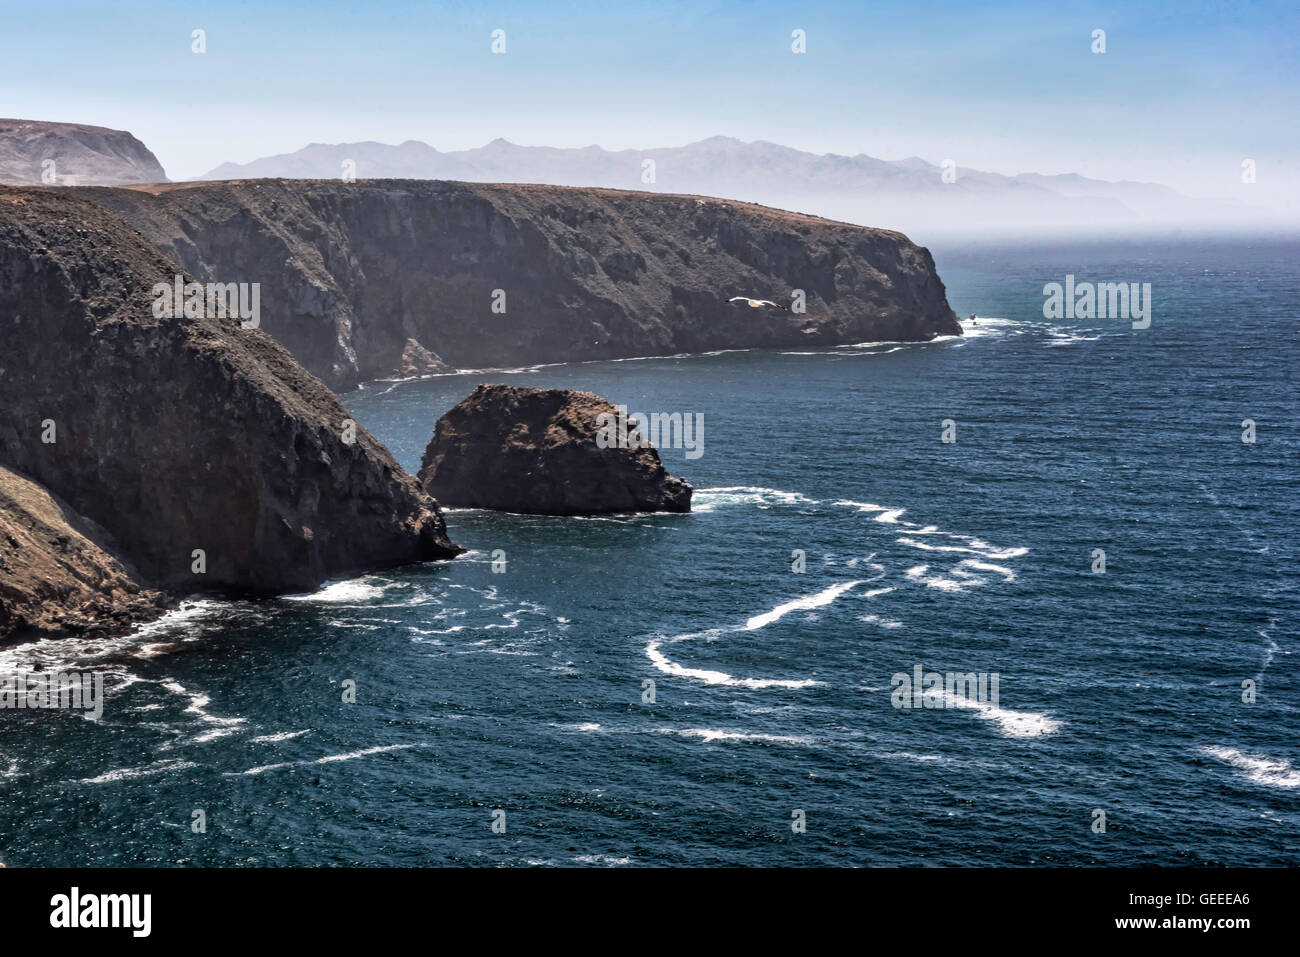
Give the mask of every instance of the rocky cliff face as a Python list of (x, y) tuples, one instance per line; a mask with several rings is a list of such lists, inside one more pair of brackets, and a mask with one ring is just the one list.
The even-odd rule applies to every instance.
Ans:
[(113, 185), (166, 182), (166, 175), (154, 154), (129, 132), (81, 124), (0, 119), (0, 183), (19, 185)]
[(637, 430), (622, 425), (616, 406), (588, 392), (482, 385), (440, 418), (422, 460), (419, 478), (424, 488), (448, 506), (485, 508), (524, 513), (564, 515), (651, 511), (689, 512), (692, 489), (687, 483), (665, 472), (655, 448), (646, 446)]
[[(919, 340), (961, 332), (929, 253), (901, 235), (738, 202), (601, 189), (398, 180), (345, 182), (263, 180), (79, 192), (123, 217), (203, 281), (260, 282), (266, 329), (310, 370), (337, 388), (405, 372), (412, 353), (430, 352), (455, 368), (477, 368), (739, 348), (848, 343), (869, 340)], [(805, 291), (806, 313), (751, 309), (726, 302), (738, 294), (790, 304), (795, 290)]]
[(121, 220), (65, 190), (0, 188), (0, 463), (19, 470), (60, 497), (77, 513), (103, 526), (147, 583), (177, 591), (230, 590), (249, 593), (302, 591), (354, 570), (454, 555), (437, 505), (395, 462), (387, 450), (351, 421), (340, 401), (269, 336), (234, 319), (155, 317), (151, 287), (170, 281), (179, 268)]
[(117, 631), (139, 621), (157, 616), (172, 603), (164, 593), (147, 587), (136, 571), (115, 552), (106, 532), (30, 479), (0, 466), (0, 643), (76, 631), (90, 636)]

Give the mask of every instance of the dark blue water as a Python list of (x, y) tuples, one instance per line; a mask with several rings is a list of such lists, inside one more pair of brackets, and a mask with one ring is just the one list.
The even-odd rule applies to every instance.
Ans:
[[(997, 246), (935, 250), (955, 310), (986, 316), (965, 340), (587, 364), (374, 385), (344, 398), (357, 417), (413, 471), (438, 416), (482, 381), (588, 389), (637, 411), (704, 413), (704, 456), (663, 455), (697, 489), (693, 514), (579, 519), (452, 511), (447, 523), (468, 556), (336, 584), (309, 598), (195, 606), (131, 639), (85, 648), (51, 645), (5, 650), (3, 667), (93, 667), (108, 673), (109, 698), (101, 722), (66, 714), (0, 713), (0, 859), (12, 865), (71, 864), (576, 864), (685, 865), (1300, 864), (1300, 659), (1297, 649), (1297, 318), (1300, 242), (1186, 242), (1155, 245)], [(1126, 320), (1044, 320), (1042, 286), (1072, 273), (1081, 280), (1153, 283), (1152, 326), (1134, 331)], [(913, 710), (891, 707), (891, 675), (923, 669), (998, 674), (998, 704)], [(942, 420), (956, 422), (956, 443), (941, 442)], [(1257, 442), (1241, 442), (1245, 418), (1256, 421)], [(206, 812), (206, 834), (190, 829), (194, 809)], [(1094, 549), (1106, 551), (1106, 573), (1093, 573)], [(492, 832), (494, 810), (505, 810), (506, 833)], [(343, 703), (345, 680), (356, 681), (356, 703)]]

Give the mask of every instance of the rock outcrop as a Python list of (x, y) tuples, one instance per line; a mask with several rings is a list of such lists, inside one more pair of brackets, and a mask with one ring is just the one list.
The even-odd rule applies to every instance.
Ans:
[[(406, 180), (342, 181), (262, 180), (76, 191), (121, 216), (202, 281), (261, 283), (264, 327), (310, 370), (336, 389), (409, 372), (410, 341), (455, 368), (481, 368), (743, 348), (783, 347), (891, 340), (922, 340), (961, 333), (930, 254), (903, 235), (740, 202), (609, 189)], [(747, 308), (727, 301), (738, 294), (792, 305), (801, 289), (807, 311)]]
[(33, 481), (9, 469), (0, 467), (0, 643), (76, 631), (89, 636), (111, 633), (160, 614), (173, 603), (165, 593), (147, 587), (137, 572), (116, 553), (106, 532)]
[[(566, 515), (651, 511), (689, 512), (692, 489), (687, 483), (665, 472), (655, 448), (643, 446), (638, 431), (631, 429), (626, 441), (618, 440), (618, 409), (602, 398), (587, 392), (513, 387), (502, 385), (482, 385), (439, 419), (422, 461), (418, 479), (426, 490), (448, 506), (484, 508), (526, 513)], [(602, 428), (615, 443), (597, 441)]]
[(166, 174), (154, 154), (129, 132), (82, 124), (0, 119), (0, 183), (16, 185), (114, 185), (166, 182)]
[(270, 336), (233, 318), (159, 318), (152, 289), (182, 271), (121, 219), (63, 189), (0, 189), (0, 462), (39, 482), (79, 514), (102, 526), (146, 583), (175, 592), (228, 591), (263, 594), (310, 590), (327, 579), (381, 566), (453, 556), (460, 550), (448, 540), (439, 506), (349, 414), (333, 393), (305, 370)]

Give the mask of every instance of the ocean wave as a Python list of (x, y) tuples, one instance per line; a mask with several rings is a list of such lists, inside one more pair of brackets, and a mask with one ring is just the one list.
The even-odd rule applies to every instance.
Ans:
[(929, 565), (921, 565), (910, 568), (904, 573), (909, 580), (944, 591), (958, 593), (963, 592), (970, 588), (988, 584), (991, 579), (984, 575), (977, 574), (977, 571), (992, 572), (1001, 576), (1004, 582), (1013, 582), (1017, 580), (1016, 574), (1008, 567), (972, 560), (965, 560), (950, 568), (944, 574), (928, 575)]
[(100, 784), (140, 778), (192, 768), (197, 766), (194, 762), (178, 759), (174, 759), (134, 768), (116, 769), (91, 778), (82, 779), (76, 783), (89, 784)]
[(925, 694), (940, 697), (945, 708), (972, 711), (976, 717), (992, 722), (1003, 735), (1010, 737), (1032, 737), (1052, 735), (1059, 731), (1061, 722), (1042, 713), (1005, 709), (987, 702), (975, 700), (941, 687), (927, 690)]
[(211, 698), (201, 693), (191, 692), (177, 681), (168, 679), (159, 681), (160, 686), (176, 695), (186, 698), (188, 703), (184, 711), (195, 715), (203, 722), (225, 727), (244, 724), (247, 719), (240, 717), (222, 717), (211, 714), (206, 710)]
[(290, 601), (332, 604), (358, 604), (382, 598), (388, 590), (406, 584), (369, 576), (330, 583), (313, 593), (284, 596), (283, 600)]
[(751, 631), (761, 628), (795, 611), (806, 610), (822, 607), (831, 603), (842, 594), (865, 581), (857, 580), (832, 585), (816, 593), (804, 596), (782, 604), (767, 612), (750, 618), (744, 626), (744, 630)]
[(257, 736), (253, 737), (248, 740), (252, 743), (275, 743), (296, 738), (310, 733), (310, 729), (303, 730), (280, 732)]
[(419, 746), (414, 744), (401, 744), (399, 745), (379, 746), (356, 751), (324, 756), (316, 759), (291, 762), (286, 762), (255, 767), (241, 772), (226, 772), (226, 776), (241, 776), (258, 775), (269, 771), (295, 767), (320, 765), (352, 760), (376, 754), (408, 749)]
[(864, 512), (880, 512), (888, 510), (883, 506), (878, 505), (871, 503), (865, 503), (848, 500), (838, 500), (831, 503), (836, 506), (847, 507), (851, 507)]
[[(659, 649), (664, 640), (660, 638), (649, 641), (645, 648), (645, 653), (655, 667), (663, 673), (676, 677), (688, 678), (701, 681), (707, 684), (733, 686), (755, 689), (776, 688), (797, 689), (820, 685), (818, 681), (811, 679), (773, 679), (739, 678), (721, 671), (686, 667), (671, 660)], [(671, 640), (678, 641), (685, 640), (695, 636), (680, 636)]]
[(780, 735), (766, 733), (704, 728), (676, 728), (665, 727), (657, 729), (658, 733), (698, 739), (706, 743), (727, 742), (762, 742), (806, 747), (814, 745), (813, 739), (802, 736)]
[(1241, 771), (1247, 779), (1260, 786), (1287, 789), (1300, 788), (1300, 771), (1293, 767), (1290, 761), (1241, 751), (1237, 749), (1223, 746), (1210, 746), (1199, 749), (1203, 753), (1231, 765)]
[(695, 490), (692, 501), (692, 511), (712, 511), (721, 505), (749, 504), (768, 509), (774, 505), (810, 505), (817, 504), (816, 500), (808, 498), (800, 493), (762, 487), (735, 486), (701, 489)]
[[(88, 664), (95, 666), (95, 670), (117, 673), (123, 671), (121, 659), (153, 656), (175, 648), (177, 636), (182, 641), (193, 640), (196, 626), (213, 621), (223, 616), (233, 604), (214, 600), (183, 601), (179, 607), (118, 637), (89, 639), (78, 637), (40, 639), (0, 648), (0, 676), (12, 675), (38, 670), (50, 671), (73, 670)], [(159, 641), (165, 637), (172, 637), (173, 641)]]
[(872, 615), (862, 616), (858, 619), (865, 623), (877, 625), (879, 627), (889, 629), (895, 629), (903, 627), (903, 622), (873, 614)]
[(961, 546), (952, 545), (948, 546), (932, 545), (904, 536), (895, 539), (900, 543), (922, 550), (949, 553), (964, 553), (980, 555), (987, 558), (1006, 559), (1020, 557), (1028, 553), (1028, 549), (1024, 547), (1014, 547), (998, 549), (986, 545), (982, 548), (971, 545)]
[[(978, 317), (974, 324), (967, 320), (961, 320), (962, 335), (961, 339), (966, 340), (1002, 336), (1010, 334), (1020, 334), (1024, 332), (1026, 324), (1019, 321), (1001, 317)], [(950, 337), (954, 339), (959, 337)]]
[(839, 346), (824, 350), (781, 351), (780, 355), (795, 356), (830, 356), (845, 357), (868, 356), (883, 356), (906, 349), (911, 345), (920, 345), (925, 343), (912, 343), (897, 345), (890, 348), (877, 348), (887, 344), (864, 344), (860, 347)]
[[(820, 685), (822, 682), (810, 678), (800, 679), (740, 678), (723, 671), (688, 667), (671, 660), (660, 648), (665, 643), (677, 643), (704, 637), (709, 640), (724, 634), (758, 630), (796, 611), (804, 611), (827, 606), (851, 589), (874, 579), (836, 583), (814, 593), (797, 598), (779, 605), (767, 612), (749, 618), (743, 625), (711, 629), (701, 632), (681, 635), (668, 639), (658, 637), (650, 640), (645, 647), (645, 653), (657, 669), (669, 675), (697, 680), (714, 685), (726, 685), (756, 689), (775, 688), (799, 689)], [(887, 593), (893, 589), (883, 588), (865, 594), (864, 598)]]

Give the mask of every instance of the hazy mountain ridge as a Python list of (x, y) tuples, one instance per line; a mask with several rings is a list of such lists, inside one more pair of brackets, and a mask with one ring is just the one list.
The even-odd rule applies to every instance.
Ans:
[(218, 180), (275, 177), (298, 178), (339, 178), (349, 171), (359, 178), (412, 178), (603, 187), (716, 196), (807, 212), (861, 224), (894, 228), (1032, 225), (1091, 226), (1259, 217), (1261, 211), (1232, 202), (1193, 199), (1163, 185), (1128, 181), (1110, 182), (1072, 174), (1024, 173), (1010, 176), (956, 166), (951, 183), (944, 180), (944, 168), (915, 156), (893, 162), (865, 155), (815, 154), (764, 141), (745, 142), (729, 137), (717, 136), (680, 147), (612, 151), (596, 146), (565, 148), (519, 146), (500, 138), (476, 149), (443, 152), (414, 139), (395, 146), (378, 143), (312, 144), (296, 152), (258, 159), (246, 164), (225, 163), (197, 179)]

